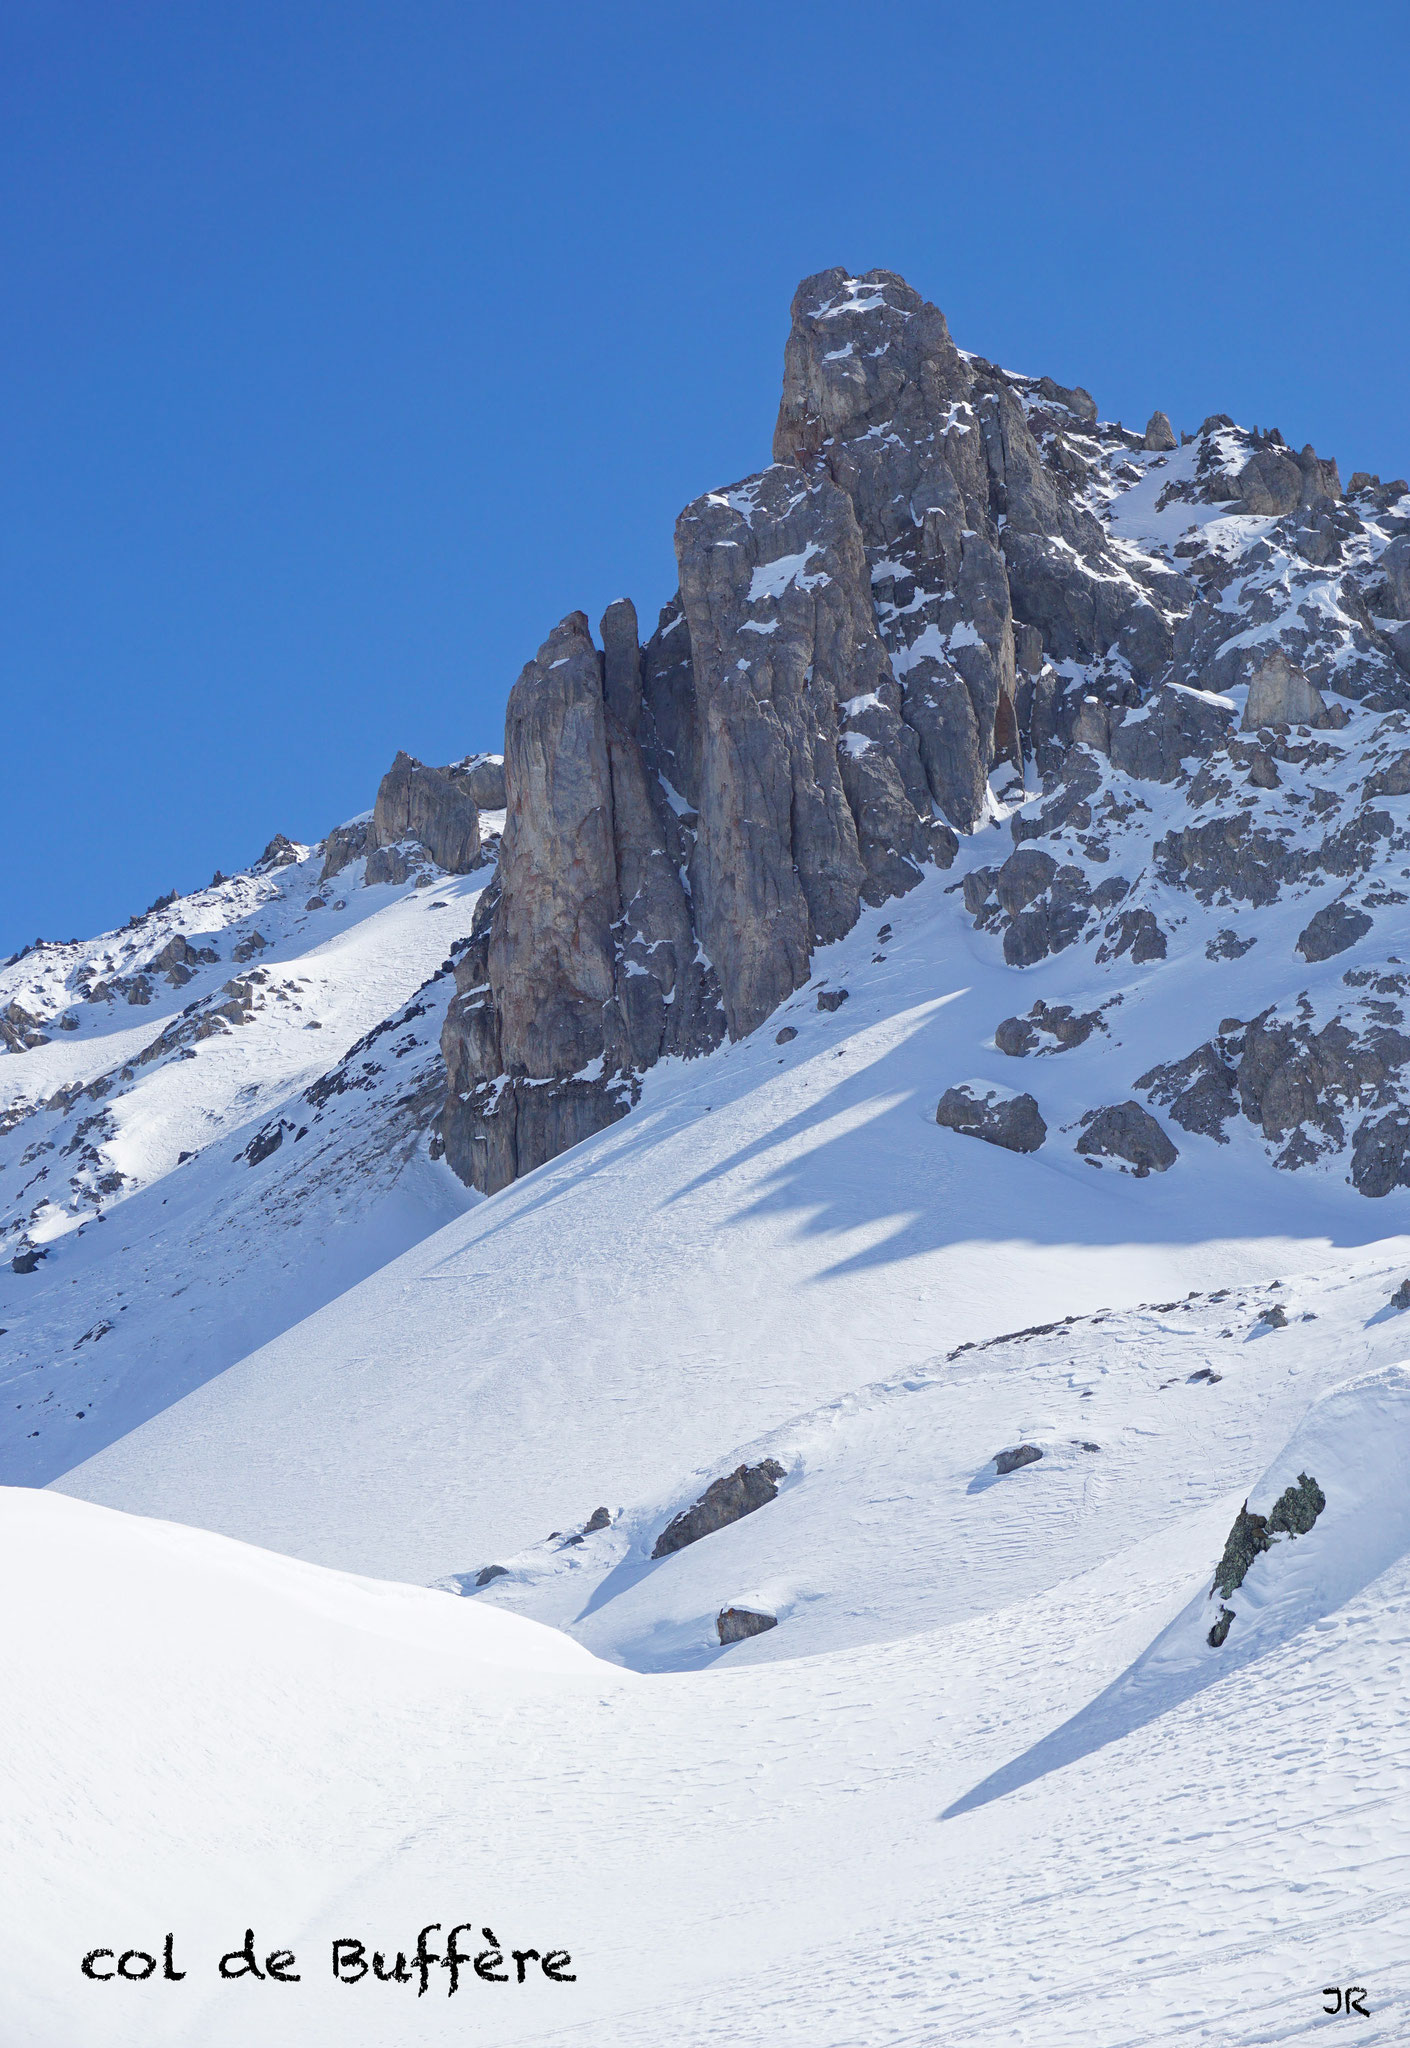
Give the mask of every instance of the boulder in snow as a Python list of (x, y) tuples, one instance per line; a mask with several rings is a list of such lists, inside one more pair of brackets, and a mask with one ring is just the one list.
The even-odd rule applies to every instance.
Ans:
[(777, 1617), (771, 1614), (732, 1606), (721, 1610), (717, 1618), (717, 1631), (720, 1644), (728, 1645), (768, 1631), (777, 1626)]
[(1339, 899), (1318, 910), (1298, 937), (1296, 949), (1309, 964), (1320, 962), (1346, 951), (1372, 929), (1373, 919), (1363, 911)]
[(731, 1473), (713, 1482), (692, 1506), (678, 1514), (659, 1536), (652, 1552), (652, 1559), (664, 1558), (759, 1509), (777, 1496), (778, 1482), (784, 1475), (784, 1467), (768, 1457), (753, 1467), (743, 1463)]
[(1133, 1168), (1136, 1177), (1145, 1177), (1152, 1171), (1165, 1172), (1178, 1158), (1177, 1149), (1154, 1117), (1136, 1102), (1129, 1101), (1087, 1112), (1082, 1119), (1084, 1130), (1076, 1145), (1077, 1154), (1087, 1159), (1110, 1158), (1124, 1162)]
[(1172, 452), (1178, 444), (1169, 417), (1163, 411), (1157, 410), (1152, 413), (1143, 438), (1143, 447), (1150, 452)]
[(993, 1085), (979, 1094), (982, 1084), (968, 1083), (949, 1088), (941, 1099), (936, 1112), (937, 1124), (1016, 1153), (1033, 1153), (1044, 1143), (1048, 1129), (1032, 1094), (1014, 1094)]
[(993, 1461), (997, 1472), (1001, 1476), (1006, 1476), (1016, 1470), (1041, 1459), (1044, 1452), (1037, 1446), (1023, 1442), (1022, 1444), (997, 1453)]

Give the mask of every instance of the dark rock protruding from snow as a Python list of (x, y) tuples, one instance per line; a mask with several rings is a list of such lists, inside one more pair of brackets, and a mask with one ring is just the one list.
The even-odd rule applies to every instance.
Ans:
[(1016, 1470), (1041, 1459), (1043, 1455), (1041, 1448), (1032, 1444), (1024, 1443), (997, 1453), (993, 1461), (998, 1475), (1006, 1476)]
[(1227, 738), (1231, 722), (1230, 710), (1216, 701), (1179, 686), (1159, 689), (1142, 709), (1127, 714), (1111, 738), (1110, 755), (1114, 766), (1135, 777), (1167, 784), (1178, 780), (1185, 759), (1206, 757)]
[(936, 1122), (943, 1127), (1016, 1153), (1032, 1153), (1042, 1146), (1048, 1129), (1032, 1094), (1016, 1094), (994, 1087), (976, 1093), (983, 1084), (962, 1084), (947, 1090), (937, 1107)]
[(1399, 1312), (1403, 1312), (1410, 1309), (1410, 1277), (1400, 1282), (1389, 1298), (1390, 1306)]
[(1313, 1477), (1303, 1471), (1295, 1484), (1286, 1488), (1266, 1517), (1249, 1511), (1246, 1501), (1237, 1515), (1215, 1573), (1213, 1590), (1226, 1601), (1243, 1583), (1256, 1557), (1269, 1551), (1281, 1535), (1293, 1540), (1309, 1532), (1327, 1504), (1324, 1492)]
[(737, 1607), (728, 1607), (720, 1611), (716, 1623), (719, 1642), (724, 1646), (770, 1631), (778, 1625), (776, 1615)]
[(1238, 493), (1249, 513), (1262, 516), (1280, 517), (1295, 510), (1299, 504), (1302, 490), (1302, 470), (1286, 450), (1270, 447), (1253, 454), (1238, 475), (1236, 482)]
[(1254, 1559), (1271, 1548), (1266, 1517), (1250, 1513), (1246, 1501), (1239, 1511), (1225, 1544), (1214, 1578), (1214, 1589), (1226, 1599), (1241, 1586)]
[[(1337, 1016), (1318, 1030), (1305, 1017), (1286, 1018), (1269, 1009), (1247, 1023), (1227, 1018), (1216, 1036), (1184, 1058), (1149, 1070), (1134, 1085), (1168, 1109), (1170, 1119), (1186, 1130), (1227, 1142), (1224, 1126), (1240, 1113), (1278, 1147), (1276, 1164), (1293, 1169), (1352, 1141), (1350, 1179), (1361, 1194), (1381, 1197), (1399, 1185), (1410, 1185), (1410, 1115), (1398, 1105), (1395, 1090), (1410, 1060), (1410, 1038), (1372, 1010), (1361, 1030)], [(1362, 1118), (1349, 1132), (1352, 1116)]]
[(1110, 1158), (1130, 1164), (1136, 1177), (1146, 1177), (1151, 1171), (1165, 1172), (1179, 1156), (1176, 1148), (1154, 1117), (1133, 1100), (1086, 1113), (1082, 1119), (1084, 1130), (1076, 1145), (1077, 1154), (1089, 1159)]
[(1163, 411), (1156, 410), (1152, 414), (1145, 430), (1142, 445), (1147, 452), (1169, 452), (1176, 448), (1177, 440), (1169, 418)]
[(818, 1011), (834, 1013), (841, 1008), (843, 1004), (849, 1000), (850, 992), (847, 988), (830, 989), (825, 988), (818, 991), (817, 998)]
[[(804, 280), (794, 297), (774, 449), (775, 461), (828, 475), (849, 497), (869, 564), (877, 623), (903, 693), (903, 718), (917, 742), (930, 794), (953, 825), (968, 831), (983, 813), (987, 772), (999, 757), (1018, 759), (1012, 607), (992, 499), (987, 431), (975, 402), (981, 397), (976, 369), (953, 345), (943, 314), (892, 272), (877, 270), (855, 278), (839, 267)], [(1043, 465), (1006, 384), (1015, 440), (1015, 504), (1042, 485)]]
[(366, 853), (369, 845), (370, 820), (363, 818), (334, 828), (324, 842), (325, 859), (320, 876), (321, 882), (327, 882), (352, 862)]
[(692, 1506), (678, 1514), (659, 1536), (651, 1554), (653, 1559), (665, 1558), (757, 1510), (777, 1497), (778, 1483), (785, 1475), (783, 1466), (768, 1457), (753, 1467), (742, 1463), (733, 1472), (713, 1482)]
[(1314, 1478), (1302, 1471), (1295, 1484), (1287, 1487), (1271, 1509), (1266, 1526), (1272, 1536), (1285, 1535), (1294, 1538), (1309, 1533), (1326, 1505), (1325, 1494)]
[(1302, 932), (1296, 943), (1297, 950), (1309, 964), (1331, 958), (1347, 950), (1372, 929), (1373, 919), (1363, 911), (1339, 899), (1317, 911)]
[[(1078, 1013), (1069, 1005), (1051, 1006), (1040, 1000), (1022, 1017), (1010, 1017), (1001, 1021), (995, 1031), (995, 1043), (999, 1050), (1010, 1056), (1020, 1057), (1036, 1050), (1065, 1050), (1084, 1044), (1095, 1028), (1105, 1029), (1099, 1011)], [(1046, 1037), (1052, 1040), (1052, 1048), (1043, 1048), (1042, 1041)]]

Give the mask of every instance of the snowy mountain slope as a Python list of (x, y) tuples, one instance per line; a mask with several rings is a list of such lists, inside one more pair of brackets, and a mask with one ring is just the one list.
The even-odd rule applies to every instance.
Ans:
[[(4, 981), (54, 1033), (49, 1042), (1, 1060), (0, 1180), (12, 1249), (28, 1272), (0, 1265), (0, 1384), (7, 1477), (41, 1482), (127, 1430), (465, 1208), (468, 1195), (426, 1147), (445, 1084), (438, 1040), (452, 981), (441, 963), (467, 930), (486, 875), (436, 877), (435, 886), (362, 886), (360, 862), (322, 893), (321, 850), (289, 850), (285, 860), (169, 905), (136, 928), (77, 949), (45, 948), (4, 970)], [(210, 955), (168, 973), (143, 968), (155, 956), (173, 958), (173, 946)], [(120, 978), (144, 998), (140, 1005), (106, 992)]]
[[(1095, 2048), (1161, 2039), (1251, 2044), (1311, 2035), (1328, 1981), (1367, 1985), (1371, 2012), (1356, 2039), (1395, 2042), (1409, 2018), (1410, 1832), (1396, 1788), (1409, 1760), (1396, 1671), (1410, 1643), (1410, 1586), (1400, 1499), (1410, 1438), (1406, 1374), (1381, 1371), (1313, 1403), (1272, 1462), (1255, 1505), (1301, 1468), (1317, 1473), (1328, 1503), (1309, 1532), (1255, 1560), (1256, 1638), (1241, 1658), (1185, 1641), (1203, 1681), (1172, 1684), (1064, 1755), (1050, 1749), (1100, 1701), (1129, 1695), (1199, 1605), (1242, 1488), (1148, 1530), (1135, 1512), (1089, 1569), (886, 1643), (649, 1679), (589, 1660), (572, 1644), (475, 1603), (367, 1583), (47, 1495), (3, 1495), (8, 1547), (27, 1567), (6, 1579), (7, 1729), (26, 1795), (8, 1848), (24, 1963), (16, 2006), (23, 2043), (237, 2042), (387, 2044), (404, 2039), (415, 1986), (337, 1985), (326, 1964), (334, 1937), (410, 1952), (422, 1924), (490, 1926), (505, 1944), (567, 1947), (578, 1982), (570, 1997), (538, 1981), (484, 2013), (488, 1989), (470, 1980), (453, 2006), (438, 1967), (414, 2018), (418, 2036), (561, 2042), (603, 2038), (660, 2048), (690, 2011), (691, 2038), (859, 2048), (951, 2038)], [(155, 1946), (172, 1925), (189, 1982), (101, 1995), (72, 1968), (77, 1928), (83, 1945)], [(299, 1990), (220, 1986), (210, 1967), (250, 1921), (301, 1959)], [(1324, 1314), (1360, 1326), (1361, 1300)], [(121, 1858), (121, 1898), (104, 1879)]]
[[(1073, 948), (1024, 973), (1025, 993), (1084, 1011), (1123, 996), (1083, 1045), (1013, 1059), (993, 1044), (1019, 978), (969, 926), (951, 876), (935, 876), (818, 957), (819, 979), (850, 996), (833, 1012), (801, 990), (765, 1029), (702, 1060), (658, 1066), (632, 1116), (472, 1211), (361, 1286), (63, 1479), (65, 1488), (122, 1507), (195, 1522), (324, 1562), (426, 1582), (513, 1554), (592, 1512), (650, 1499), (767, 1433), (853, 1390), (938, 1368), (955, 1346), (1038, 1322), (1304, 1273), (1348, 1271), (1403, 1218), (1404, 1195), (1367, 1202), (1330, 1167), (1275, 1173), (1261, 1137), (1234, 1127), (1227, 1143), (1179, 1132), (1181, 1155), (1168, 1172), (1135, 1179), (1117, 1159), (1091, 1164), (1075, 1152), (1087, 1110), (1127, 1097), (1178, 1020), (1266, 1001), (1284, 981), (1303, 910), (1295, 900), (1261, 912), (1266, 938), (1237, 961), (1208, 959), (1204, 939), (1227, 913), (1190, 905), (1167, 959), (1139, 970)], [(1027, 1158), (935, 1125), (937, 1099), (953, 1083), (1004, 1084), (1017, 1074), (1034, 1092), (1051, 1135)], [(979, 865), (992, 830), (965, 848)]]
[[(1155, 1535), (1219, 1504), (1229, 1521), (1259, 1464), (1284, 1444), (1315, 1394), (1339, 1386), (1357, 1365), (1401, 1358), (1410, 1335), (1401, 1316), (1383, 1313), (1392, 1269), (1377, 1258), (1332, 1282), (1317, 1276), (1099, 1316), (966, 1351), (921, 1374), (858, 1391), (725, 1454), (664, 1497), (627, 1505), (610, 1527), (575, 1541), (573, 1530), (496, 1561), (507, 1573), (481, 1589), (474, 1569), (447, 1581), (457, 1592), (563, 1627), (599, 1655), (644, 1670), (696, 1668), (718, 1661), (759, 1663), (897, 1639), (919, 1630), (953, 1625), (1041, 1594), (1113, 1557), (1134, 1536)], [(656, 1537), (717, 1473), (769, 1457), (784, 1469), (777, 1500), (676, 1554), (652, 1560)], [(1383, 1447), (1368, 1445), (1360, 1474), (1346, 1442), (1336, 1453), (1373, 1547), (1374, 1575), (1407, 1547), (1393, 1493), (1404, 1445), (1394, 1428), (1383, 1438), (1390, 1468), (1375, 1501), (1369, 1471)], [(734, 1604), (777, 1616), (778, 1628), (722, 1650), (714, 1624), (719, 1610)], [(1001, 1477), (994, 1455), (1022, 1443), (1042, 1456)], [(1359, 1429), (1375, 1405), (1362, 1391), (1349, 1406)], [(1291, 1319), (1288, 1328), (1270, 1328), (1261, 1318), (1276, 1303)]]
[[(1216, 415), (1183, 442), (1160, 413), (1136, 436), (1072, 391), (955, 350), (941, 314), (891, 274), (829, 272), (799, 288), (771, 468), (694, 502), (676, 530), (682, 589), (643, 648), (630, 603), (562, 621), (514, 686), (504, 753), (436, 770), (399, 755), (368, 816), (90, 946), (32, 952), (0, 974), (0, 1216), (15, 1263), (0, 1271), (1, 1472), (56, 1485), (42, 1502), (10, 1495), (15, 1805), (31, 1953), (69, 1955), (74, 1919), (129, 1909), (226, 1946), (255, 1915), (324, 1960), (260, 2039), (400, 2042), (412, 1991), (333, 1985), (323, 1944), (353, 1930), (392, 1950), (446, 1914), (543, 1931), (584, 1959), (580, 1982), (469, 2022), (500, 2039), (729, 2042), (1281, 2043), (1321, 2027), (1324, 1983), (1368, 1985), (1367, 2041), (1404, 2035), (1410, 1929), (1401, 1685), (1407, 1626), (1405, 1316), (1390, 1300), (1410, 1268), (1410, 494)], [(179, 2007), (100, 1994), (105, 2042), (249, 2040), (253, 2006), (192, 1983)], [(661, 1532), (740, 1465), (774, 1477), (753, 1513), (656, 1559)], [(1216, 1572), (1294, 1487), (1322, 1507), (1211, 1602)], [(71, 1973), (66, 1991), (25, 1980), (30, 2039), (80, 2039), (95, 2008)], [(492, 1643), (541, 1648), (533, 1678), (485, 1676)], [(464, 2034), (466, 2005), (426, 1997), (417, 2029)], [(777, 1624), (725, 1648), (716, 1619), (731, 1606)]]

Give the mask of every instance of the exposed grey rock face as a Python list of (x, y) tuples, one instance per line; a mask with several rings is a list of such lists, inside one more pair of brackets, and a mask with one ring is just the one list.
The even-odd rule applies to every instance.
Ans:
[(777, 1617), (768, 1613), (736, 1607), (729, 1607), (721, 1610), (717, 1618), (717, 1634), (721, 1645), (728, 1645), (768, 1631), (777, 1626)]
[(1185, 760), (1207, 756), (1228, 737), (1232, 715), (1225, 706), (1178, 686), (1156, 690), (1144, 708), (1126, 715), (1110, 740), (1111, 763), (1133, 777), (1164, 783), (1178, 781)]
[(996, 1454), (993, 1462), (998, 1474), (1003, 1477), (1029, 1464), (1041, 1460), (1043, 1453), (1040, 1447), (1024, 1443)]
[(445, 771), (465, 792), (481, 811), (500, 812), (506, 807), (505, 779), (503, 757), (483, 752), (453, 765)]
[(1303, 476), (1298, 464), (1284, 449), (1265, 448), (1252, 456), (1237, 478), (1238, 493), (1249, 512), (1256, 515), (1280, 517), (1296, 509), (1301, 499)]
[(1363, 786), (1363, 794), (1367, 799), (1387, 795), (1400, 796), (1410, 793), (1410, 749), (1398, 754), (1383, 768), (1369, 776)]
[(988, 465), (974, 398), (977, 376), (951, 341), (943, 315), (891, 272), (877, 271), (857, 279), (838, 268), (805, 280), (795, 295), (774, 451), (776, 461), (825, 471), (850, 498), (868, 559), (879, 628), (904, 693), (904, 719), (916, 737), (930, 794), (951, 823), (968, 831), (982, 813), (985, 778), (996, 757), (1018, 758), (1012, 616), (1003, 558), (990, 508)]
[[(446, 1027), (446, 1156), (476, 1187), (497, 1187), (625, 1112), (647, 1066), (753, 1030), (814, 975), (816, 949), (956, 855), (958, 831), (976, 830), (1026, 747), (1043, 780), (1042, 799), (1010, 813), (1014, 852), (963, 875), (963, 906), (1016, 969), (1087, 944), (1099, 969), (1153, 968), (1179, 946), (1195, 906), (1168, 908), (1170, 893), (1258, 910), (1293, 886), (1359, 878), (1392, 849), (1401, 825), (1365, 799), (1410, 794), (1410, 763), (1374, 752), (1360, 790), (1320, 786), (1337, 749), (1290, 728), (1346, 726), (1345, 698), (1372, 710), (1410, 709), (1410, 637), (1402, 660), (1392, 627), (1410, 559), (1410, 524), (1384, 489), (1342, 503), (1336, 465), (1216, 414), (1203, 424), (1194, 462), (1161, 462), (1177, 438), (1158, 412), (1142, 436), (1105, 421), (1082, 389), (1010, 374), (955, 347), (942, 313), (892, 273), (831, 270), (805, 280), (794, 299), (771, 469), (693, 501), (676, 527), (680, 587), (644, 647), (630, 602), (609, 606), (596, 646), (580, 614), (565, 622), (516, 686), (502, 771), (488, 756), (434, 771), (398, 758), (405, 790), (378, 805), (368, 874), (407, 874), (431, 841), (411, 817), (416, 778), (443, 777), (450, 799), (507, 813), (496, 884), (482, 899)], [(1307, 1083), (1327, 1114), (1289, 1124), (1225, 1037), (1162, 1069), (1192, 1128), (1251, 1113), (1289, 1165), (1342, 1130), (1364, 1184), (1396, 1184), (1403, 1152), (1382, 1031), (1389, 1013), (1348, 1026), (1354, 1054), (1299, 1017), (1288, 1059), (1332, 1064)], [(1015, 1056), (1080, 1043), (1098, 1014), (1038, 1006), (1001, 1024), (996, 1041)], [(1115, 515), (1117, 495), (1149, 477), (1161, 510), (1220, 503), (1227, 516), (1168, 541)], [(1309, 922), (1303, 957), (1330, 958), (1360, 909)], [(971, 1101), (952, 1127), (987, 1136), (1018, 1113)], [(1254, 937), (1231, 931), (1203, 939), (1209, 959), (1236, 960)], [(1247, 682), (1246, 742), (1219, 697)], [(325, 858), (351, 859), (356, 827)]]
[(12, 1000), (0, 1014), (0, 1049), (12, 1052), (22, 1052), (50, 1043), (49, 1037), (39, 1028), (37, 1021), (16, 1001)]
[(1351, 1179), (1358, 1191), (1369, 1198), (1382, 1198), (1398, 1187), (1410, 1187), (1410, 1113), (1398, 1107), (1378, 1118), (1366, 1120), (1356, 1131), (1353, 1141)]
[(1083, 1132), (1076, 1145), (1077, 1154), (1090, 1159), (1108, 1158), (1125, 1162), (1133, 1168), (1135, 1177), (1146, 1177), (1151, 1171), (1165, 1172), (1179, 1156), (1176, 1148), (1154, 1117), (1133, 1100), (1088, 1113), (1082, 1118)]
[(460, 785), (449, 770), (428, 767), (401, 751), (380, 784), (367, 841), (370, 850), (392, 848), (410, 840), (425, 848), (437, 865), (453, 874), (471, 873), (479, 863), (480, 839), (478, 808), (467, 788)]
[(1013, 1152), (1030, 1153), (1039, 1149), (1047, 1136), (1047, 1127), (1031, 1094), (1012, 1095), (993, 1087), (980, 1094), (967, 1083), (947, 1090), (936, 1109), (937, 1124)]
[(1326, 711), (1324, 700), (1302, 670), (1291, 663), (1280, 649), (1275, 649), (1262, 660), (1251, 676), (1241, 729), (1247, 730), (1279, 724), (1312, 724), (1318, 722)]
[(442, 1037), (450, 1086), (442, 1130), (448, 1159), (464, 1179), (490, 1193), (626, 1113), (630, 1092), (612, 1086), (604, 1069), (615, 980), (614, 926), (620, 913), (602, 664), (584, 615), (574, 612), (557, 627), (513, 687), (506, 717), (507, 814), (498, 888), (487, 930), (480, 929), (457, 970), (457, 989)]
[(717, 969), (729, 1031), (736, 1039), (751, 1030), (808, 977), (813, 945), (841, 937), (857, 919), (865, 872), (838, 759), (841, 701), (882, 692), (888, 684), (886, 656), (874, 627), (860, 542), (847, 497), (826, 482), (781, 466), (687, 507), (677, 524), (676, 545), (694, 669), (700, 754), (699, 827), (694, 878), (702, 945)]
[[(1069, 1005), (1050, 1006), (1039, 1000), (1024, 1017), (1005, 1018), (995, 1030), (995, 1042), (999, 1050), (1010, 1056), (1023, 1056), (1036, 1050), (1064, 1050), (1084, 1043), (1094, 1029), (1103, 1028), (1099, 1012), (1076, 1013)], [(1044, 1036), (1053, 1040), (1050, 1049), (1042, 1046)]]
[[(1212, 1591), (1227, 1600), (1240, 1588), (1256, 1558), (1269, 1551), (1281, 1536), (1291, 1540), (1309, 1533), (1326, 1505), (1325, 1494), (1314, 1478), (1304, 1472), (1283, 1492), (1267, 1517), (1249, 1511), (1246, 1501), (1237, 1516), (1216, 1569)], [(1235, 1614), (1225, 1607), (1209, 1637), (1212, 1646), (1217, 1647), (1226, 1639)]]
[(335, 828), (328, 835), (324, 843), (325, 859), (319, 880), (326, 882), (367, 851), (369, 842), (370, 821), (364, 818)]
[(785, 1469), (775, 1460), (766, 1458), (753, 1467), (743, 1463), (733, 1472), (713, 1482), (693, 1505), (675, 1517), (658, 1537), (651, 1556), (655, 1560), (671, 1555), (753, 1512), (775, 1499)]
[(1385, 580), (1385, 615), (1395, 619), (1410, 620), (1410, 535), (1401, 535), (1391, 541), (1381, 556), (1380, 567)]
[(1373, 920), (1366, 913), (1339, 899), (1317, 911), (1297, 939), (1297, 949), (1309, 964), (1324, 960), (1346, 951), (1372, 929)]
[[(1397, 1086), (1410, 1057), (1410, 1037), (1375, 1017), (1357, 1030), (1338, 1016), (1318, 1030), (1306, 1018), (1281, 1018), (1270, 1009), (1246, 1024), (1228, 1018), (1216, 1036), (1182, 1060), (1152, 1068), (1135, 1085), (1167, 1108), (1171, 1120), (1188, 1130), (1226, 1142), (1225, 1124), (1241, 1114), (1276, 1148), (1274, 1164), (1293, 1170), (1351, 1142), (1351, 1182), (1361, 1193), (1377, 1197), (1402, 1184), (1410, 1142), (1410, 1117), (1399, 1104)], [(1366, 1111), (1386, 1113), (1367, 1116), (1349, 1133), (1352, 1116)]]

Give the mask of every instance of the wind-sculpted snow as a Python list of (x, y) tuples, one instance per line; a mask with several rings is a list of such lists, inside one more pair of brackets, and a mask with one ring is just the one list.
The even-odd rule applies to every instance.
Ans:
[[(1274, 1540), (1252, 1563), (1236, 1588), (1203, 1588), (1121, 1677), (1064, 1725), (949, 1807), (946, 1818), (988, 1803), (1125, 1737), (1256, 1659), (1263, 1658), (1310, 1627), (1335, 1631), (1339, 1613), (1383, 1574), (1403, 1566), (1410, 1551), (1410, 1369), (1393, 1365), (1322, 1394), (1250, 1495), (1248, 1505), (1268, 1511), (1289, 1488), (1326, 1496), (1305, 1530)], [(1226, 1626), (1210, 1633), (1216, 1614)]]

